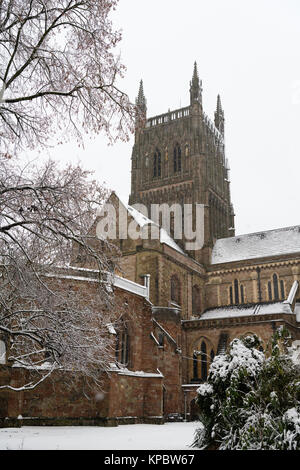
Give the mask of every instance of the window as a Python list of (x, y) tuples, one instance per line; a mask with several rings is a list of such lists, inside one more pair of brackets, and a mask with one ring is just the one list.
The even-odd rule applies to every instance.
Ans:
[(180, 284), (178, 279), (176, 275), (173, 275), (171, 278), (171, 301), (176, 303), (178, 306), (180, 303)]
[(283, 299), (285, 299), (285, 294), (284, 281), (282, 280), (280, 281), (281, 297)]
[(130, 362), (130, 338), (127, 327), (123, 322), (123, 324), (117, 334), (116, 339), (116, 361), (124, 365), (124, 366), (128, 366)]
[(245, 289), (244, 285), (240, 285), (238, 280), (236, 278), (233, 283), (234, 284), (229, 287), (229, 293), (230, 305), (234, 305), (243, 304), (245, 303)]
[(203, 340), (201, 346), (201, 378), (202, 380), (206, 380), (207, 378), (207, 351), (206, 344)]
[(268, 294), (269, 300), (272, 300), (272, 288), (271, 281), (268, 281)]
[(161, 154), (159, 150), (157, 149), (156, 148), (153, 159), (153, 177), (160, 177), (161, 175)]
[(178, 143), (175, 145), (174, 152), (173, 165), (174, 169), (174, 173), (182, 172), (181, 171), (181, 149)]
[(237, 304), (239, 304), (239, 284), (237, 279), (235, 279), (234, 282), (234, 286), (235, 302)]
[(244, 287), (242, 284), (240, 287), (241, 298), (241, 302), (243, 305), (245, 301), (244, 294)]
[(199, 379), (198, 374), (198, 355), (196, 351), (194, 351), (193, 356), (193, 380), (197, 380)]
[(278, 282), (278, 278), (277, 274), (274, 274), (273, 277), (274, 296), (275, 301), (276, 300), (279, 300), (279, 295)]
[(153, 162), (153, 177), (157, 177), (157, 156), (155, 152)]
[(215, 357), (214, 351), (212, 347), (207, 339), (201, 338), (198, 343), (198, 348), (194, 350), (191, 358), (192, 362), (192, 371), (191, 369), (192, 376), (191, 381), (194, 382), (206, 381), (207, 379), (209, 368)]
[(122, 336), (121, 353), (120, 362), (125, 365), (128, 365), (129, 361), (129, 337), (128, 333), (127, 328), (122, 332)]
[(269, 301), (278, 301), (280, 298), (283, 299), (285, 298), (285, 290), (284, 281), (282, 280), (279, 281), (278, 274), (274, 273), (270, 281), (269, 280), (267, 285), (268, 289), (268, 295)]
[(234, 301), (233, 303), (233, 289), (231, 285), (229, 289), (230, 301), (230, 305), (233, 305)]

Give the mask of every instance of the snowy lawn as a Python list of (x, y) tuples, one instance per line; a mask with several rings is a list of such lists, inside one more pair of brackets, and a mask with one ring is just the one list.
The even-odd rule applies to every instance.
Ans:
[(27, 426), (20, 428), (0, 428), (0, 450), (129, 450), (151, 450), (155, 449), (160, 450), (193, 450), (188, 446), (192, 443), (195, 429), (200, 425), (196, 422), (190, 422), (186, 423), (167, 423), (163, 425), (137, 424), (125, 425), (121, 425), (117, 427), (44, 427)]

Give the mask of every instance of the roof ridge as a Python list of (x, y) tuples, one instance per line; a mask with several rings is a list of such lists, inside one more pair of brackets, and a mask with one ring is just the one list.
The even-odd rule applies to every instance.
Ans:
[(242, 237), (250, 236), (253, 235), (257, 235), (266, 233), (275, 232), (285, 231), (293, 229), (298, 228), (300, 229), (300, 225), (295, 225), (293, 226), (283, 227), (275, 229), (270, 229), (263, 231), (254, 232), (246, 233), (234, 236), (235, 237), (230, 237), (220, 238), (215, 241), (223, 240), (236, 239)]

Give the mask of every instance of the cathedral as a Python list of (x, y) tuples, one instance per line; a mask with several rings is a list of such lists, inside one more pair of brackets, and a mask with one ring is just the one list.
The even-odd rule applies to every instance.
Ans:
[[(165, 378), (165, 407), (168, 412), (189, 412), (198, 384), (206, 380), (210, 364), (216, 354), (224, 353), (233, 338), (256, 332), (266, 347), (274, 331), (281, 325), (285, 325), (289, 330), (295, 345), (300, 337), (300, 296), (299, 292), (300, 268), (300, 226), (235, 236), (234, 213), (230, 192), (229, 167), (224, 145), (225, 119), (219, 94), (213, 121), (205, 114), (202, 104), (202, 83), (195, 63), (189, 89), (190, 101), (188, 106), (151, 117), (147, 117), (147, 103), (141, 81), (136, 103), (137, 109), (135, 139), (132, 154), (130, 205), (123, 204), (129, 216), (144, 228), (156, 223), (160, 226), (160, 237), (156, 241), (145, 237), (120, 241), (122, 274), (127, 278), (137, 283), (142, 283), (145, 275), (149, 276), (150, 301), (152, 305), (153, 318), (167, 329), (176, 343), (178, 362), (178, 375), (170, 380)], [(172, 217), (168, 232), (161, 224), (161, 219), (152, 222), (135, 209), (142, 205), (148, 209), (148, 216), (152, 204), (161, 205), (202, 205), (204, 223), (202, 248), (190, 251), (186, 249), (184, 237), (176, 239)], [(116, 202), (117, 197), (114, 193), (111, 198)], [(161, 332), (160, 336), (166, 336), (166, 332)]]
[[(300, 344), (300, 226), (289, 227), (235, 236), (234, 211), (230, 194), (229, 166), (224, 147), (225, 120), (221, 100), (218, 95), (213, 122), (205, 113), (202, 104), (202, 84), (195, 63), (189, 87), (190, 101), (187, 106), (152, 117), (147, 117), (147, 105), (142, 81), (136, 101), (136, 128), (131, 160), (131, 191), (128, 202), (122, 201), (114, 191), (107, 202), (115, 208), (119, 227), (112, 239), (121, 252), (120, 264), (114, 280), (115, 294), (124, 306), (122, 326), (110, 325), (107, 332), (115, 337), (115, 349), (101, 400), (88, 399), (79, 391), (67, 393), (58, 374), (49, 384), (42, 385), (40, 389), (17, 396), (5, 391), (0, 396), (0, 425), (21, 415), (23, 423), (38, 424), (94, 424), (110, 425), (145, 422), (163, 422), (169, 419), (192, 419), (196, 417), (195, 399), (198, 386), (207, 379), (210, 365), (216, 355), (225, 353), (231, 341), (235, 338), (254, 333), (260, 337), (265, 349), (275, 330), (281, 326), (288, 327), (294, 349)], [(72, 266), (58, 276), (62, 287), (69, 289), (82, 289), (87, 292), (94, 288), (95, 272), (74, 249)], [(11, 375), (11, 383), (18, 383), (18, 368), (9, 369), (5, 357), (5, 346), (3, 342), (0, 364), (0, 384)], [(187, 218), (196, 237), (201, 231), (201, 243), (191, 248), (186, 232)], [(98, 224), (107, 216), (103, 210), (89, 231), (97, 233)], [(153, 214), (152, 207), (171, 208), (167, 225), (162, 209)], [(201, 225), (197, 220), (197, 208), (201, 209)], [(127, 231), (135, 223), (134, 236)]]

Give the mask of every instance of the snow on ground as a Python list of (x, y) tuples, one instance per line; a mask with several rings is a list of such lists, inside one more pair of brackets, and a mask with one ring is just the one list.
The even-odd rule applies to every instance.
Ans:
[(182, 423), (167, 423), (163, 425), (145, 424), (141, 424), (121, 425), (117, 427), (91, 427), (87, 426), (81, 427), (47, 427), (27, 426), (20, 428), (4, 428), (0, 429), (0, 450), (129, 450), (192, 450), (190, 446), (193, 440), (195, 430), (200, 424), (196, 422), (184, 422)]

